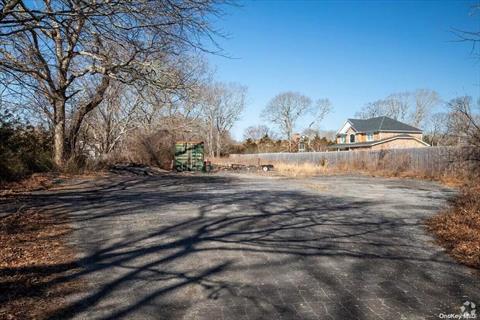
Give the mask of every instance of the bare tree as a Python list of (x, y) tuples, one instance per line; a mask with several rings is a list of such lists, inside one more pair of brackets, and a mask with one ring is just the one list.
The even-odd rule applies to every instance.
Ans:
[(204, 98), (202, 106), (203, 119), (206, 125), (206, 129), (207, 145), (209, 150), (210, 156), (221, 156), (222, 146), (222, 138), (228, 136), (228, 132), (239, 118), (245, 107), (246, 101), (246, 96), (247, 88), (237, 84), (232, 84), (216, 83), (204, 88)]
[(383, 100), (378, 100), (376, 101), (367, 103), (367, 104), (362, 107), (361, 111), (359, 111), (355, 113), (355, 117), (359, 118), (364, 119), (382, 116), (388, 116), (384, 106), (385, 105)]
[(410, 119), (409, 123), (415, 127), (420, 127), (423, 122), (427, 119), (431, 112), (434, 107), (438, 104), (440, 100), (438, 95), (435, 91), (426, 89), (420, 89), (414, 92), (414, 97), (415, 101), (414, 106), (411, 111)]
[(420, 89), (413, 92), (404, 92), (391, 94), (384, 99), (382, 99), (366, 104), (361, 111), (356, 113), (355, 116), (363, 119), (382, 116), (386, 116), (400, 121), (408, 123), (413, 126), (418, 127), (423, 125), (431, 114), (433, 109), (439, 104), (440, 100), (439, 96), (435, 91), (427, 89)]
[(308, 128), (312, 128), (314, 126), (319, 127), (320, 123), (323, 121), (327, 114), (331, 112), (332, 108), (331, 101), (327, 98), (321, 98), (323, 99), (318, 99), (315, 104), (313, 111), (312, 109), (313, 116), (313, 120), (310, 124)]
[(196, 59), (188, 59), (183, 66), (176, 65), (169, 73), (176, 75), (178, 86), (169, 90), (159, 90), (156, 85), (148, 85), (139, 91), (142, 96), (142, 103), (139, 109), (139, 126), (146, 132), (151, 132), (157, 130), (159, 126), (182, 139), (188, 139), (191, 132), (199, 121), (201, 116), (201, 109), (200, 105), (203, 104), (205, 83), (209, 80), (210, 75), (207, 67), (204, 61)]
[(446, 145), (451, 144), (449, 130), (448, 131), (449, 113), (439, 112), (431, 115), (427, 124), (427, 128), (425, 137), (428, 143), (433, 146)]
[[(210, 39), (215, 33), (209, 23), (209, 16), (217, 13), (216, 0), (182, 1), (150, 1), (46, 0), (33, 2), (23, 1), (4, 1), (0, 22), (0, 72), (3, 78), (13, 79), (8, 88), (17, 93), (23, 91), (28, 95), (41, 94), (49, 102), (54, 134), (54, 160), (58, 166), (62, 166), (67, 153), (74, 150), (79, 130), (85, 116), (100, 104), (113, 79), (125, 83), (144, 82), (156, 83), (164, 90), (179, 85), (165, 80), (170, 78), (169, 70), (162, 67), (172, 65), (171, 57), (177, 57), (191, 48), (205, 49), (202, 43), (205, 38)], [(82, 79), (89, 81), (95, 88), (82, 104), (73, 104), (72, 100), (80, 91), (78, 82)], [(71, 109), (71, 118), (67, 125), (66, 112)]]
[(260, 125), (256, 126), (250, 126), (245, 129), (243, 136), (244, 140), (251, 139), (252, 141), (256, 141), (268, 135), (271, 133), (269, 128), (265, 125)]
[(459, 97), (451, 100), (448, 104), (450, 110), (448, 123), (449, 129), (449, 133), (457, 139), (457, 143), (460, 144), (472, 145), (480, 148), (480, 100), (477, 104), (477, 113), (472, 106), (472, 98), (468, 96), (463, 97)]
[(308, 97), (297, 92), (293, 92), (289, 91), (289, 92), (280, 93), (271, 100), (262, 112), (262, 117), (276, 125), (289, 141), (289, 152), (291, 149), (291, 141), (294, 128), (297, 121), (301, 116), (311, 113), (312, 104), (312, 100)]
[(6, 17), (14, 11), (16, 6), (20, 4), (21, 0), (3, 0), (2, 3), (3, 7), (0, 12), (0, 22)]
[(456, 140), (456, 144), (459, 145), (464, 146), (464, 148), (459, 148), (455, 155), (455, 162), (461, 163), (468, 171), (468, 179), (473, 182), (477, 182), (480, 177), (480, 99), (474, 107), (471, 97), (466, 96), (453, 99), (449, 101), (448, 106), (450, 110), (449, 115), (449, 134)]
[(100, 103), (98, 107), (88, 114), (85, 120), (85, 130), (89, 140), (82, 142), (87, 145), (97, 154), (104, 156), (113, 151), (116, 147), (122, 143), (125, 138), (129, 133), (137, 128), (138, 107), (142, 104), (141, 95), (134, 91), (133, 88), (119, 82), (115, 82), (107, 91), (104, 100)]
[[(472, 49), (471, 51), (472, 55), (476, 56), (477, 59), (480, 58), (480, 53), (478, 50), (478, 45), (480, 42), (480, 28), (476, 30), (468, 30), (453, 29), (453, 31), (459, 40), (459, 41), (471, 43), (472, 45)], [(480, 4), (477, 3), (472, 6), (472, 9), (470, 15), (473, 16), (477, 15), (480, 11)]]
[(386, 115), (394, 119), (401, 121), (407, 121), (408, 112), (409, 110), (409, 102), (411, 94), (407, 92), (401, 92), (399, 93), (395, 93), (390, 95), (384, 100), (384, 104), (386, 109)]

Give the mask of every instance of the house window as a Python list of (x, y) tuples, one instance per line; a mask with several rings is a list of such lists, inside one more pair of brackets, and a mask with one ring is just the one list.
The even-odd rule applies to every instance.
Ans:
[(350, 134), (350, 143), (355, 143), (355, 134)]
[(298, 151), (301, 152), (305, 152), (305, 143), (301, 142), (299, 144), (298, 150), (299, 149)]
[(341, 137), (340, 135), (340, 143), (344, 144), (345, 142), (346, 144), (346, 138), (343, 134)]
[(374, 136), (373, 133), (369, 132), (371, 133), (367, 133), (367, 137), (366, 140), (368, 141), (372, 141), (374, 140)]

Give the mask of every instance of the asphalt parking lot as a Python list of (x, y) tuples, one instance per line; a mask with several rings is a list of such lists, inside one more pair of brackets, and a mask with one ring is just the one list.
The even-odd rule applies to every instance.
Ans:
[(435, 319), (441, 314), (459, 313), (461, 305), (466, 301), (480, 302), (479, 276), (470, 269), (456, 264), (425, 232), (422, 221), (442, 208), (454, 191), (431, 182), (347, 176), (322, 177), (297, 179), (224, 173), (208, 175), (164, 175), (145, 177), (125, 175), (113, 175), (95, 182), (81, 181), (66, 190), (37, 193), (36, 198), (46, 206), (69, 214), (75, 229), (71, 240), (84, 271), (80, 275), (88, 284), (84, 293), (69, 296), (69, 307), (73, 317), (79, 319), (405, 319)]

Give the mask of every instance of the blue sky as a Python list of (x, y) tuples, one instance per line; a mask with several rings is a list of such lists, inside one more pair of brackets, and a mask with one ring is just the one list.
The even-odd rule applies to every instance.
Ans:
[[(230, 36), (219, 41), (221, 46), (232, 59), (216, 56), (209, 56), (209, 62), (216, 70), (216, 78), (221, 81), (236, 82), (247, 86), (249, 91), (248, 106), (241, 119), (232, 131), (234, 137), (240, 139), (246, 127), (263, 123), (260, 117), (261, 111), (271, 98), (280, 92), (290, 90), (304, 93), (313, 99), (329, 97), (335, 110), (322, 122), (322, 129), (338, 129), (347, 117), (351, 117), (366, 103), (386, 96), (391, 93), (424, 88), (436, 90), (446, 100), (464, 94), (480, 97), (480, 61), (472, 56), (472, 44), (458, 43), (451, 29), (480, 30), (480, 12), (472, 15), (472, 5), (480, 2), (452, 1), (369, 1), (249, 1), (240, 3), (241, 7), (228, 7), (224, 17), (215, 25)], [(298, 131), (306, 124), (299, 122)]]

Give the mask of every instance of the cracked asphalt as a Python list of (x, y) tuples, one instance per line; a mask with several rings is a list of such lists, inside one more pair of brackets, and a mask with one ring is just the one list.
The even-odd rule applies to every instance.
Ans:
[(69, 309), (74, 319), (383, 319), (438, 319), (439, 314), (459, 313), (461, 305), (467, 300), (480, 304), (479, 276), (473, 270), (455, 263), (424, 230), (423, 220), (439, 211), (455, 192), (432, 182), (349, 176), (320, 177), (304, 179), (268, 177), (241, 174), (183, 175), (166, 174), (150, 177), (112, 175), (94, 182), (76, 181), (67, 190), (43, 193), (45, 202), (55, 210), (69, 213), (75, 230), (71, 242), (78, 252), (78, 259), (84, 269), (80, 276), (87, 284), (83, 293), (68, 297)]

